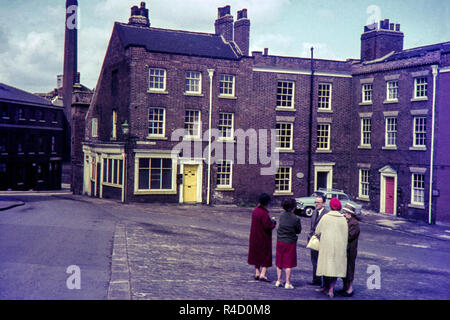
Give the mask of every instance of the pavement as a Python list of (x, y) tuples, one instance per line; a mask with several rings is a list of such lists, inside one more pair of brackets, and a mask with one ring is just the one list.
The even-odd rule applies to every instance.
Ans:
[[(132, 203), (123, 204), (115, 200), (102, 199), (73, 195), (65, 189), (55, 194), (73, 200), (94, 203), (103, 207), (119, 218), (115, 227), (111, 260), (111, 276), (107, 296), (111, 300), (150, 299), (177, 299), (181, 296), (193, 299), (227, 299), (225, 292), (234, 292), (228, 296), (234, 299), (235, 295), (255, 299), (267, 299), (263, 292), (252, 291), (250, 296), (247, 288), (236, 286), (236, 282), (248, 282), (248, 286), (258, 286), (255, 282), (242, 277), (242, 270), (235, 267), (236, 255), (245, 260), (246, 252), (241, 250), (242, 232), (248, 232), (248, 215), (252, 208), (232, 205), (216, 205), (212, 206), (200, 205)], [(375, 225), (382, 228), (413, 235), (415, 234), (443, 241), (450, 241), (450, 224), (440, 224), (430, 225), (422, 221), (409, 220), (363, 209), (360, 223)], [(0, 196), (0, 211), (23, 205), (23, 201), (5, 200)], [(270, 208), (271, 215), (279, 216), (282, 208)], [(301, 290), (310, 290), (303, 282), (293, 284)], [(220, 261), (211, 263), (218, 252), (222, 252)], [(221, 283), (220, 288), (208, 286), (211, 281)], [(231, 229), (222, 229), (221, 224), (224, 220)], [(227, 269), (227, 278), (214, 272), (220, 273)], [(143, 214), (131, 216), (130, 212), (140, 212)], [(160, 266), (156, 275), (154, 265)], [(190, 275), (186, 278), (186, 269)], [(286, 299), (290, 298), (286, 292)], [(174, 274), (173, 270), (180, 271)]]
[[(429, 237), (442, 240), (450, 240), (450, 223), (444, 223), (438, 222), (437, 224), (431, 225), (423, 221), (404, 219), (404, 218), (363, 209), (361, 216), (362, 222), (365, 223), (377, 225), (384, 228), (413, 234), (418, 234)], [(24, 202), (19, 200), (3, 199), (1, 196), (28, 195), (64, 195), (81, 200), (85, 197), (74, 196), (67, 187), (61, 190), (53, 191), (14, 191), (0, 192), (0, 211), (6, 210), (26, 204)], [(249, 208), (241, 207), (233, 205), (216, 205), (213, 207), (220, 209), (226, 209), (241, 210), (248, 212)], [(273, 212), (277, 212), (277, 209), (272, 209)], [(158, 204), (161, 206), (165, 206), (165, 204)], [(281, 213), (281, 208), (278, 212)], [(196, 205), (199, 207), (203, 205)]]

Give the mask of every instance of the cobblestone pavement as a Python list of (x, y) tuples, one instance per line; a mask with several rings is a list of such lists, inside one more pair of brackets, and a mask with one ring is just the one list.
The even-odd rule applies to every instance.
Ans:
[[(155, 299), (164, 300), (305, 300), (328, 299), (325, 295), (315, 292), (315, 287), (308, 285), (312, 277), (312, 270), (309, 252), (306, 248), (306, 235), (309, 230), (310, 218), (301, 217), (303, 229), (297, 245), (298, 265), (292, 272), (293, 291), (275, 287), (276, 273), (275, 265), (269, 269), (268, 275), (273, 283), (263, 283), (253, 279), (253, 268), (247, 264), (248, 240), (252, 208), (222, 205), (218, 206), (168, 204), (123, 204), (114, 200), (101, 199), (65, 194), (55, 196), (91, 204), (89, 211), (99, 209), (110, 214), (113, 221), (117, 221), (114, 233), (109, 286), (107, 294), (108, 299), (135, 300)], [(441, 224), (430, 226), (423, 222), (411, 221), (371, 212), (363, 212), (354, 286), (355, 292), (353, 299), (371, 300), (396, 299), (450, 299), (450, 226)], [(372, 274), (367, 270), (371, 266), (379, 267), (381, 277), (379, 289), (370, 289), (367, 284)], [(282, 209), (271, 207), (270, 214), (278, 218)], [(3, 207), (22, 204), (10, 199), (8, 203), (3, 199)], [(275, 256), (276, 231), (273, 235), (273, 256)], [(338, 279), (337, 290), (343, 283)], [(336, 295), (335, 299), (346, 299)]]
[[(312, 270), (309, 253), (306, 247), (306, 234), (309, 229), (310, 218), (302, 218), (303, 230), (297, 245), (298, 267), (294, 269), (292, 275), (294, 290), (274, 287), (274, 283), (264, 283), (253, 279), (253, 268), (247, 264), (248, 237), (251, 208), (231, 206), (174, 205), (166, 204), (119, 204), (107, 200), (87, 199), (110, 209), (112, 214), (123, 219), (116, 228), (109, 299), (212, 300), (263, 300), (328, 299), (325, 295), (314, 291), (315, 287), (309, 285)], [(354, 285), (356, 294), (353, 299), (449, 299), (450, 275), (448, 254), (439, 257), (439, 252), (449, 252), (450, 241), (438, 236), (449, 231), (444, 227), (420, 225), (405, 221), (394, 223), (397, 219), (374, 215), (365, 215), (361, 227), (362, 231)], [(366, 284), (370, 275), (367, 271), (369, 265), (377, 265), (381, 270), (381, 289), (369, 290)], [(269, 279), (276, 280), (276, 269), (274, 265), (268, 272)], [(436, 266), (423, 264), (420, 258), (438, 261)], [(383, 241), (394, 244), (391, 250), (383, 250)], [(278, 217), (282, 210), (271, 208), (271, 215)], [(414, 231), (428, 228), (427, 236)], [(273, 233), (273, 249), (275, 249), (276, 233)], [(342, 283), (339, 279), (337, 286), (339, 290)], [(334, 299), (346, 299), (336, 295)]]

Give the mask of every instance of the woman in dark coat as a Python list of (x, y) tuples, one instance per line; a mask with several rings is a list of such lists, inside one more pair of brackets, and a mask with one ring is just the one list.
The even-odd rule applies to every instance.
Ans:
[(259, 199), (259, 204), (253, 211), (249, 241), (248, 264), (255, 266), (255, 279), (263, 281), (270, 282), (266, 276), (267, 268), (272, 266), (272, 231), (275, 227), (276, 223), (270, 219), (268, 211), (266, 207), (270, 201), (270, 196), (266, 194), (262, 194)]
[(348, 233), (347, 262), (347, 273), (346, 278), (343, 278), (344, 287), (340, 292), (340, 294), (346, 297), (352, 297), (354, 292), (352, 284), (354, 279), (355, 265), (357, 254), (358, 239), (360, 232), (359, 222), (360, 218), (356, 216), (355, 210), (352, 205), (347, 204), (345, 208), (343, 209), (343, 213), (347, 220), (348, 226)]

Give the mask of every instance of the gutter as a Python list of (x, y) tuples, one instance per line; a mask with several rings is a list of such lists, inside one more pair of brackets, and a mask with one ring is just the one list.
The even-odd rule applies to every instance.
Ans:
[(209, 103), (209, 117), (208, 138), (208, 168), (207, 189), (207, 205), (211, 204), (210, 203), (210, 197), (211, 177), (211, 146), (212, 134), (211, 130), (212, 126), (212, 98), (213, 90), (212, 82), (214, 73), (214, 69), (208, 69), (209, 79), (210, 84)]
[(307, 176), (307, 194), (310, 195), (311, 193), (311, 178), (312, 146), (312, 127), (313, 117), (312, 112), (313, 114), (313, 104), (314, 76), (314, 54), (313, 56), (314, 49), (315, 48), (311, 47), (311, 67), (310, 90), (310, 99), (309, 122), (309, 135), (308, 140), (309, 138), (308, 145), (308, 160), (307, 171), (308, 169)]
[(430, 179), (429, 202), (429, 212), (428, 223), (432, 225), (432, 207), (433, 185), (433, 180), (434, 158), (434, 151), (435, 131), (435, 127), (436, 97), (437, 81), (438, 69), (438, 65), (432, 65), (433, 83), (433, 88), (432, 111), (432, 135), (431, 140), (430, 163)]

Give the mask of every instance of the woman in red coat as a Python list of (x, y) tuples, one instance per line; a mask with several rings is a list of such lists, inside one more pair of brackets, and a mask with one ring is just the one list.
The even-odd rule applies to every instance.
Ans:
[(271, 220), (268, 211), (266, 207), (270, 201), (270, 196), (266, 194), (262, 194), (259, 199), (259, 203), (252, 213), (252, 218), (249, 242), (248, 264), (255, 266), (255, 279), (263, 281), (270, 282), (266, 276), (267, 268), (272, 266), (272, 231), (277, 223)]

